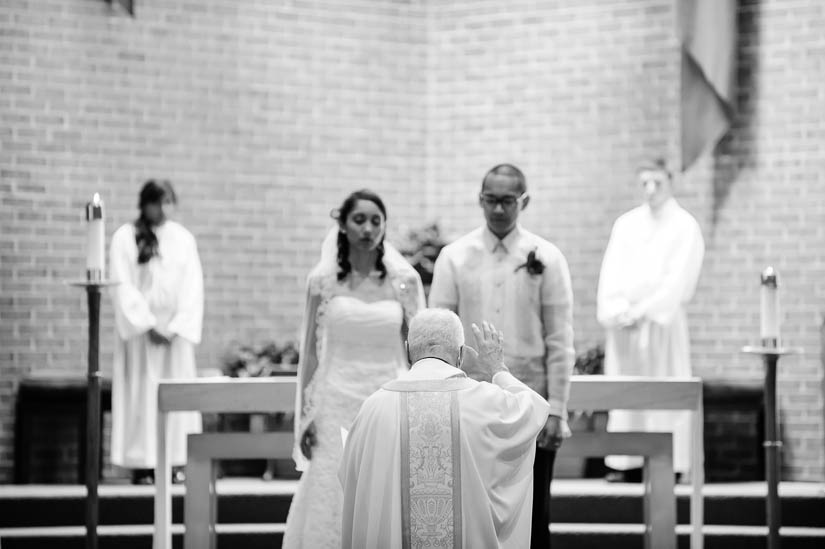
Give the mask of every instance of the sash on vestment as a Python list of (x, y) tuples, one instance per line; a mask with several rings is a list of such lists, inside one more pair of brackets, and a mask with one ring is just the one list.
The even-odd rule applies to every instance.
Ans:
[(452, 378), (438, 381), (408, 381), (398, 380), (385, 384), (384, 389), (400, 392), (401, 436), (402, 548), (407, 549), (423, 547), (432, 548), (462, 548), (461, 501), (460, 436), (458, 390), (471, 387), (473, 382), (467, 378)]

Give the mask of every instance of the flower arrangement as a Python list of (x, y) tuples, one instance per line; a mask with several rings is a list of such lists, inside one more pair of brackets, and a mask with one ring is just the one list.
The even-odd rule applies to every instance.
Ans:
[(583, 352), (577, 355), (574, 364), (574, 373), (580, 375), (599, 375), (604, 373), (604, 359), (605, 355), (604, 350), (600, 343), (588, 348)]
[(295, 343), (290, 341), (279, 347), (274, 341), (256, 347), (234, 341), (227, 347), (222, 360), (222, 368), (224, 375), (232, 377), (264, 377), (294, 372), (297, 367), (299, 356)]
[[(224, 375), (241, 378), (248, 377), (263, 377), (294, 374), (297, 369), (299, 354), (296, 344), (290, 340), (281, 346), (272, 341), (256, 346), (233, 341), (227, 347), (222, 358), (222, 370)], [(211, 420), (214, 424), (213, 428), (219, 432), (251, 432), (292, 431), (292, 415), (282, 412), (271, 414), (230, 413), (219, 412), (214, 420), (208, 419), (208, 413), (204, 419), (205, 423)], [(223, 459), (218, 461), (222, 476), (262, 476), (266, 481), (276, 476), (287, 478), (298, 478), (300, 474), (291, 469), (291, 460), (253, 460)]]
[(438, 223), (434, 222), (416, 229), (409, 229), (398, 246), (400, 253), (404, 256), (420, 275), (423, 284), (427, 287), (432, 283), (434, 264), (443, 247), (448, 243), (441, 235)]
[[(574, 434), (578, 432), (606, 432), (608, 415), (606, 411), (575, 410), (570, 415), (568, 422), (570, 428)], [(586, 347), (581, 353), (577, 354), (574, 365), (574, 373), (578, 375), (599, 375), (604, 373), (604, 349), (601, 343)], [(576, 464), (577, 468), (572, 474), (577, 478), (603, 478), (607, 471), (602, 457), (579, 458)], [(570, 460), (577, 458), (566, 458)]]

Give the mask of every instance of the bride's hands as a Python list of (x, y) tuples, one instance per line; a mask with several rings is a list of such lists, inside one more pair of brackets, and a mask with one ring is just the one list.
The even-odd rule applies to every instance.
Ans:
[(300, 448), (303, 455), (310, 461), (312, 457), (312, 447), (317, 444), (316, 433), (314, 422), (310, 422), (307, 428), (302, 435), (300, 443)]

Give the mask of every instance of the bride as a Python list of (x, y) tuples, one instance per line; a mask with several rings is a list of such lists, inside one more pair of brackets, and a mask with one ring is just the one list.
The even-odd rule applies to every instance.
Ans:
[(339, 225), (329, 233), (322, 246), (321, 261), (309, 274), (296, 397), (295, 446), (293, 456), (302, 475), (288, 515), (283, 547), (312, 549), (339, 548), (341, 543), (342, 490), (337, 476), (343, 448), (342, 430), (348, 430), (363, 401), (386, 382), (408, 367), (403, 345), (408, 321), (425, 304), (420, 276), (392, 246), (385, 242), (386, 209), (380, 196), (366, 189), (353, 192), (333, 214)]

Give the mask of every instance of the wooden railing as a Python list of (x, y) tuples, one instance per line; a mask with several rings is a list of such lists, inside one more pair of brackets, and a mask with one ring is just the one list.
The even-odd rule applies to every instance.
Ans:
[[(160, 383), (158, 395), (157, 448), (154, 549), (171, 549), (171, 487), (169, 455), (167, 445), (167, 414), (182, 411), (260, 413), (290, 412), (294, 408), (295, 377), (243, 379), (217, 377), (183, 381), (165, 381)], [(644, 409), (649, 410), (689, 410), (693, 412), (693, 441), (691, 515), (692, 530), (691, 549), (702, 549), (703, 502), (701, 493), (704, 477), (702, 386), (698, 378), (673, 380), (667, 379), (591, 376), (573, 376), (569, 409), (574, 410)], [(672, 445), (662, 441), (671, 437), (635, 435), (583, 436), (569, 439), (562, 448), (562, 452), (571, 455), (605, 455), (617, 451), (637, 451), (651, 459), (646, 490), (646, 545), (657, 549), (668, 545), (649, 545), (656, 540), (675, 541), (675, 502), (673, 491), (672, 461), (667, 465)], [(242, 457), (249, 445), (249, 457), (260, 457), (262, 447), (253, 437), (235, 438), (232, 444), (231, 457)], [(205, 529), (207, 535), (200, 531), (198, 539), (215, 539), (209, 523), (215, 517), (209, 514), (204, 524), (187, 524), (187, 528)], [(209, 501), (204, 503), (206, 509), (214, 509), (214, 490), (209, 489)], [(208, 447), (214, 449), (221, 443), (210, 434)], [(650, 477), (669, 478), (669, 484), (656, 481)], [(273, 448), (273, 457), (284, 451)], [(211, 455), (209, 450), (198, 455)]]

